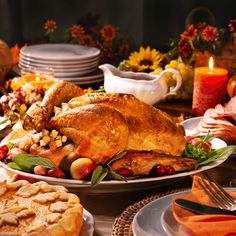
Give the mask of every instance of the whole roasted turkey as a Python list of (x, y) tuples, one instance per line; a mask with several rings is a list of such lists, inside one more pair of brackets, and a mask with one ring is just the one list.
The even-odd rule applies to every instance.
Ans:
[[(121, 168), (128, 168), (138, 175), (148, 174), (154, 166), (161, 164), (166, 164), (174, 166), (176, 171), (183, 171), (197, 168), (197, 163), (195, 160), (181, 157), (185, 148), (184, 130), (182, 126), (175, 123), (169, 115), (137, 99), (133, 95), (123, 94), (112, 94), (102, 93), (84, 94), (80, 88), (68, 82), (59, 82), (49, 89), (41, 103), (33, 105), (28, 111), (23, 121), (23, 126), (25, 130), (37, 130), (38, 132), (45, 128), (50, 129), (54, 129), (69, 138), (72, 142), (56, 150), (52, 151), (47, 148), (34, 145), (30, 148), (30, 153), (49, 158), (65, 170), (68, 170), (72, 162), (81, 157), (88, 157), (98, 164), (103, 164), (119, 153), (127, 151), (127, 154), (121, 159), (114, 162), (112, 166), (113, 170), (117, 171)], [(60, 106), (60, 104), (67, 102), (67, 109), (58, 115), (53, 112), (55, 106)]]

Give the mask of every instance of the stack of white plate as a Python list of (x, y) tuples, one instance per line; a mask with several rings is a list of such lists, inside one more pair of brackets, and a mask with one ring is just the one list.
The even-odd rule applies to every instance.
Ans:
[(46, 67), (52, 68), (54, 71), (55, 78), (65, 80), (80, 85), (85, 85), (99, 82), (103, 80), (103, 72), (98, 69), (99, 61), (100, 50), (96, 48), (92, 47), (87, 47), (79, 45), (67, 44), (40, 44), (26, 47), (21, 49), (20, 53), (19, 66), (20, 68), (25, 69), (32, 67), (36, 68), (39, 67), (41, 68)]

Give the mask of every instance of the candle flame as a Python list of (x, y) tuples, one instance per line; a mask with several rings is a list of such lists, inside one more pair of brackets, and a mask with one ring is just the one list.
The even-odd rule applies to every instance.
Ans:
[(209, 60), (209, 67), (212, 72), (214, 68), (214, 63), (212, 55)]

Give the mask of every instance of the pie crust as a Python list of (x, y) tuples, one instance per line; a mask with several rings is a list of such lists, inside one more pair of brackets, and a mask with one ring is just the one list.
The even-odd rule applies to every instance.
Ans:
[(78, 236), (80, 232), (83, 222), (83, 209), (79, 197), (74, 194), (68, 192), (68, 190), (62, 186), (50, 185), (43, 181), (37, 182), (32, 184), (25, 180), (21, 180), (11, 183), (6, 183), (6, 181), (0, 183), (0, 236), (69, 236)]

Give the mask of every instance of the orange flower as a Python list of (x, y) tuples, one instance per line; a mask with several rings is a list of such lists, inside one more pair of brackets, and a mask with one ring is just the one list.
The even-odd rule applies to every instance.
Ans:
[(231, 32), (235, 32), (236, 30), (236, 19), (232, 20), (231, 19), (229, 26), (229, 28)]
[[(10, 50), (12, 55), (14, 65), (15, 63), (16, 65), (19, 61), (19, 56), (21, 47), (20, 49), (17, 43), (16, 45), (15, 43), (14, 48), (13, 46)], [(25, 44), (22, 48), (27, 46), (27, 44)]]
[(209, 26), (207, 26), (203, 29), (202, 33), (202, 37), (205, 41), (209, 42), (214, 40), (216, 37), (218, 33), (218, 31), (215, 27)]
[(190, 45), (186, 39), (187, 38), (182, 38), (179, 42), (178, 44), (179, 54), (183, 59), (189, 58), (192, 54), (193, 53), (193, 49)]
[(44, 25), (44, 29), (48, 31), (46, 32), (51, 32), (51, 33), (55, 31), (57, 27), (56, 21), (52, 20), (47, 20), (45, 24)]
[(72, 25), (70, 29), (72, 39), (73, 38), (79, 38), (84, 35), (84, 28), (80, 25)]
[(193, 41), (196, 36), (198, 32), (197, 28), (194, 27), (194, 25), (190, 25), (187, 30), (184, 31), (181, 35), (182, 38), (185, 38), (189, 40)]
[(84, 35), (80, 38), (80, 41), (81, 39), (80, 44), (87, 46), (94, 46), (95, 44), (95, 43), (91, 35), (86, 34)]
[(116, 29), (110, 24), (108, 24), (104, 26), (101, 30), (101, 34), (102, 36), (105, 40), (106, 41), (111, 41), (115, 38), (116, 34)]

